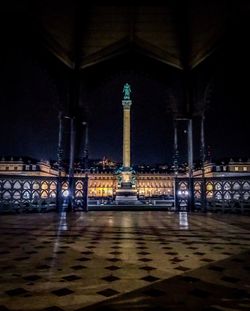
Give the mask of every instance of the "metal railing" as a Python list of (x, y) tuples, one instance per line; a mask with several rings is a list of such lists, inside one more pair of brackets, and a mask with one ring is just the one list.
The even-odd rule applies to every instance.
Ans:
[(205, 211), (220, 211), (224, 212), (226, 211), (241, 212), (241, 213), (250, 211), (250, 176), (241, 176), (237, 177), (217, 177), (195, 178), (190, 179), (188, 178), (175, 178), (175, 202), (176, 210), (179, 211), (183, 210), (188, 211), (198, 210)]
[[(69, 209), (69, 205), (73, 209), (87, 210), (88, 192), (88, 178), (73, 178), (70, 186), (69, 178), (65, 177), (57, 178), (59, 177), (18, 176), (2, 175), (0, 178), (0, 212), (12, 212), (41, 211)], [(228, 211), (244, 213), (245, 212), (250, 212), (250, 176), (242, 176), (238, 177), (225, 177), (187, 178), (175, 178), (175, 207), (170, 210), (181, 211), (193, 211), (197, 210), (204, 211), (220, 211), (224, 212)]]
[(81, 178), (73, 178), (71, 187), (69, 187), (69, 178), (65, 177), (57, 178), (59, 177), (24, 176), (16, 176), (2, 175), (0, 178), (0, 212), (17, 211), (15, 212), (30, 211), (42, 211), (54, 209), (55, 210), (66, 209), (71, 201), (72, 205), (72, 208), (79, 208), (85, 210), (87, 209), (87, 197), (88, 181), (87, 177)]

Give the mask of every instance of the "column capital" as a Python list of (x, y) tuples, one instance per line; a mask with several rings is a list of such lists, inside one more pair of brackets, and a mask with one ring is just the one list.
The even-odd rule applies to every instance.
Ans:
[(122, 100), (122, 104), (125, 110), (126, 109), (130, 109), (131, 104), (132, 106), (132, 101), (130, 100)]

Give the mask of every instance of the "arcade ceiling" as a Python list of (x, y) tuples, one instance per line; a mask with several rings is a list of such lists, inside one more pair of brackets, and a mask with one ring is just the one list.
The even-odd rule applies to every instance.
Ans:
[(74, 68), (75, 64), (83, 69), (129, 51), (134, 50), (147, 56), (180, 69), (191, 69), (195, 67), (205, 59), (223, 43), (233, 30), (232, 45), (237, 32), (249, 27), (250, 1), (244, 0), (214, 0), (166, 1), (162, 4), (156, 0), (151, 2), (135, 1), (128, 5), (126, 1), (119, 5), (115, 2), (95, 1), (90, 2), (66, 0), (39, 0), (35, 1), (25, 1), (7, 4), (4, 14), (18, 15), (32, 23), (32, 31), (35, 31), (41, 43), (59, 59), (69, 67)]

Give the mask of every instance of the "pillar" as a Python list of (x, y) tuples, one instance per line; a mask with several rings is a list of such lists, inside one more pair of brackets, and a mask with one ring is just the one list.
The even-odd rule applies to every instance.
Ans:
[(118, 170), (119, 174), (118, 181), (118, 188), (116, 192), (116, 197), (115, 199), (117, 203), (122, 202), (126, 202), (130, 204), (134, 204), (137, 200), (137, 192), (135, 188), (134, 178), (133, 171), (131, 167), (130, 150), (130, 110), (132, 103), (130, 99), (130, 95), (131, 91), (130, 84), (126, 83), (123, 89), (124, 97), (122, 101), (123, 109), (123, 166)]
[(57, 160), (58, 164), (58, 170), (57, 189), (57, 195), (56, 199), (57, 203), (57, 211), (61, 211), (62, 206), (61, 195), (61, 186), (62, 180), (61, 182), (62, 168), (62, 157), (63, 151), (62, 147), (63, 131), (63, 118), (62, 113), (63, 112), (59, 111), (58, 119), (59, 119), (58, 138)]
[(174, 160), (174, 167), (175, 175), (179, 174), (178, 173), (178, 135), (177, 124), (177, 120), (174, 120), (174, 158), (173, 156)]
[(202, 177), (204, 177), (204, 172), (205, 156), (205, 133), (204, 126), (205, 118), (204, 114), (202, 114), (201, 119), (201, 138), (200, 136), (201, 140), (201, 159), (202, 171), (202, 175), (203, 173)]
[(188, 172), (189, 178), (192, 178), (193, 176), (193, 130), (192, 119), (189, 119), (188, 122), (188, 169), (189, 167)]
[(83, 147), (81, 157), (81, 165), (85, 172), (87, 171), (88, 167), (88, 123), (86, 122), (82, 122), (83, 130)]
[(69, 175), (69, 200), (68, 211), (70, 211), (73, 209), (74, 195), (74, 168), (75, 150), (75, 120), (72, 116), (72, 118), (70, 118), (70, 148)]
[(201, 192), (201, 202), (202, 208), (205, 212), (207, 208), (206, 193), (206, 188), (205, 169), (204, 167), (205, 163), (205, 128), (204, 122), (205, 124), (205, 117), (204, 112), (201, 117), (201, 137), (200, 135), (201, 143), (201, 165), (202, 173)]
[(189, 211), (193, 211), (194, 209), (194, 194), (193, 175), (193, 124), (192, 119), (189, 119), (188, 122), (188, 167), (189, 185), (189, 198), (188, 207)]
[(131, 164), (130, 159), (130, 115), (130, 107), (132, 103), (132, 101), (130, 100), (124, 100), (122, 101), (123, 109), (123, 167), (128, 168), (129, 168)]

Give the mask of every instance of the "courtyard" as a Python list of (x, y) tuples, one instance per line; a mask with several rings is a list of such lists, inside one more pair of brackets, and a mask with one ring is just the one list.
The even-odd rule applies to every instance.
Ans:
[(0, 247), (0, 311), (15, 310), (23, 311), (36, 310), (64, 311), (98, 310), (249, 310), (250, 306), (250, 220), (249, 216), (224, 214), (178, 213), (155, 211), (134, 212), (116, 211), (101, 212), (54, 213), (10, 215), (2, 215), (0, 219), (1, 240)]

